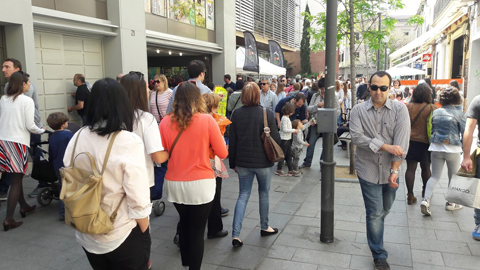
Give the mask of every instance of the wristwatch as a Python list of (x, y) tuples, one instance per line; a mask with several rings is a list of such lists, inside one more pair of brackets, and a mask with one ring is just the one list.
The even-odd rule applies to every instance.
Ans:
[(397, 174), (400, 172), (398, 170), (390, 169), (390, 173), (393, 174)]

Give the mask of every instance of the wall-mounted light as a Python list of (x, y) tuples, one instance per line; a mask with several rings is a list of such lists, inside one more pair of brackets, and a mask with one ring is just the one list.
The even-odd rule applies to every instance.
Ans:
[(159, 54), (160, 52), (159, 48), (158, 50), (157, 48), (156, 53)]
[(181, 57), (183, 55), (181, 51), (179, 54)]
[(172, 53), (171, 51), (168, 52), (170, 56)]

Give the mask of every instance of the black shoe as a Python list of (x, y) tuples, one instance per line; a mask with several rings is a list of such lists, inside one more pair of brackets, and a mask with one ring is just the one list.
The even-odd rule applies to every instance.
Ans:
[(208, 240), (209, 239), (220, 238), (224, 237), (228, 235), (228, 231), (226, 230), (222, 230), (218, 232), (214, 235), (207, 235)]
[(229, 213), (229, 209), (225, 208), (222, 207), (221, 210), (221, 216), (224, 217), (228, 215)]
[(390, 270), (390, 267), (386, 259), (374, 259), (375, 270)]
[(276, 228), (271, 228), (274, 230), (270, 232), (270, 231), (261, 230), (260, 232), (262, 237), (271, 235), (276, 234), (278, 233), (278, 229)]
[(58, 220), (62, 222), (66, 221), (65, 220), (65, 216), (63, 215), (59, 215)]
[(232, 241), (232, 245), (235, 247), (239, 247), (243, 246), (243, 242), (241, 240), (237, 239), (233, 239)]
[(177, 233), (174, 238), (173, 241), (174, 244), (179, 248), (180, 248), (179, 238), (179, 234)]
[(304, 164), (303, 163), (300, 167), (299, 165), (299, 169), (308, 168), (312, 167)]

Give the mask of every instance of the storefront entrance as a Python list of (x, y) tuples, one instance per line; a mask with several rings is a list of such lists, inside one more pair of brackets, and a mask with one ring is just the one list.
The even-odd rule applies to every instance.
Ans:
[(463, 59), (464, 41), (464, 37), (462, 36), (454, 40), (454, 43), (452, 57), (452, 70), (451, 77), (452, 79), (457, 78), (461, 78), (462, 76), (462, 71), (463, 65), (462, 67)]
[(157, 74), (162, 74), (166, 76), (170, 83), (169, 84), (170, 87), (175, 86), (174, 79), (186, 80), (189, 78), (187, 69), (188, 63), (194, 60), (199, 60), (205, 62), (206, 70), (204, 84), (207, 84), (212, 81), (212, 76), (211, 72), (212, 68), (211, 64), (212, 62), (212, 58), (210, 54), (192, 52), (188, 52), (165, 48), (156, 48), (147, 47), (148, 65), (148, 76), (150, 80)]

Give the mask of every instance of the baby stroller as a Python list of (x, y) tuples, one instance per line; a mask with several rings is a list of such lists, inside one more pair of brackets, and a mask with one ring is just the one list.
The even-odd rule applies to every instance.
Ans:
[(159, 165), (155, 164), (154, 171), (155, 181), (155, 185), (150, 188), (150, 196), (153, 203), (153, 208), (154, 214), (157, 216), (162, 216), (165, 210), (165, 204), (161, 199), (163, 195), (163, 188), (164, 180), (167, 169), (167, 162), (166, 162)]
[[(60, 184), (57, 180), (56, 174), (54, 170), (53, 163), (46, 159), (39, 158), (35, 157), (34, 160), (31, 177), (43, 183), (46, 186), (40, 190), (37, 196), (37, 201), (39, 205), (43, 206), (47, 206), (54, 200), (59, 200), (60, 190)], [(42, 141), (34, 145), (33, 151), (41, 151), (44, 153), (48, 154), (48, 152), (40, 147), (41, 145), (45, 145), (49, 143), (49, 139), (46, 141)], [(80, 126), (74, 123), (69, 123), (68, 128), (72, 133), (76, 133), (80, 128)], [(46, 130), (50, 139), (51, 132)]]

